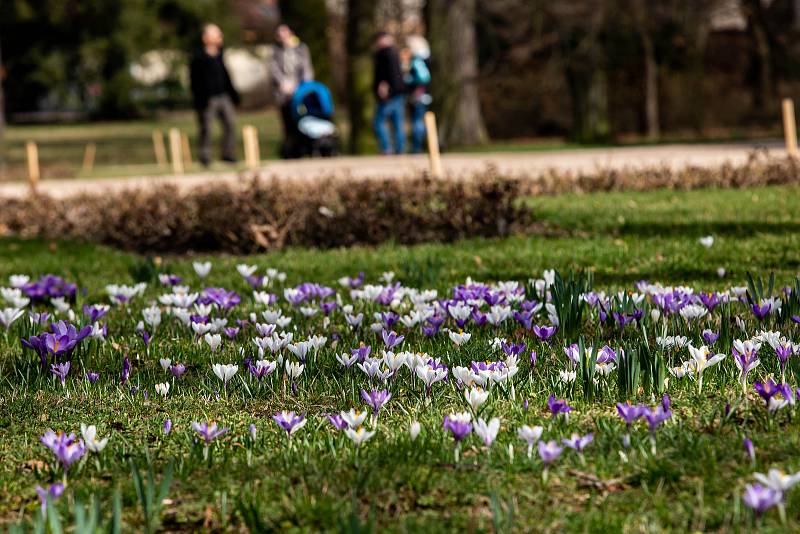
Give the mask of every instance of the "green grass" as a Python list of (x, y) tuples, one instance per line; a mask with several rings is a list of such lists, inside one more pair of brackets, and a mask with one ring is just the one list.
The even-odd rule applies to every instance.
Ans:
[[(749, 531), (757, 525), (767, 532), (800, 529), (797, 491), (788, 495), (786, 527), (773, 509), (758, 524), (741, 503), (741, 492), (753, 473), (777, 466), (793, 473), (800, 468), (796, 455), (800, 434), (789, 408), (770, 419), (754, 395), (742, 405), (731, 356), (707, 372), (703, 394), (697, 394), (693, 382), (670, 379), (674, 416), (658, 433), (658, 453), (652, 455), (642, 423), (637, 423), (626, 459), (619, 454), (622, 425), (612, 405), (619, 398), (613, 381), (593, 402), (557, 382), (557, 373), (564, 365), (560, 349), (549, 349), (509, 323), (500, 335), (526, 343), (540, 354), (535, 372), (522, 361), (514, 393), (494, 390), (483, 414), (502, 417), (501, 435), (488, 456), (474, 435), (467, 439), (459, 465), (454, 465), (452, 440), (441, 429), (443, 415), (464, 408), (463, 396), (450, 385), (435, 385), (431, 405), (423, 404), (419, 385), (404, 375), (389, 387), (394, 396), (381, 416), (378, 433), (359, 452), (318, 415), (359, 405), (358, 389), (368, 383), (361, 372), (342, 373), (333, 356), (363, 341), (377, 348), (381, 343), (373, 334), (352, 335), (338, 315), (331, 326), (341, 336), (336, 347), (326, 346), (298, 382), (299, 394), (294, 397), (281, 380), (259, 387), (240, 370), (226, 394), (210, 370), (210, 361), (237, 362), (236, 350), (229, 342), (221, 355), (213, 356), (165, 317), (148, 352), (133, 331), (141, 309), (162, 291), (152, 283), (145, 296), (109, 316), (109, 343), (88, 343), (75, 362), (79, 369), (99, 370), (102, 380), (90, 387), (73, 375), (67, 382), (70, 397), (49, 377), (41, 378), (30, 353), (22, 353), (14, 337), (29, 333), (18, 322), (0, 348), (0, 517), (6, 523), (33, 519), (39, 511), (33, 486), (60, 479), (46, 468), (52, 457), (36, 439), (48, 427), (76, 432), (81, 422), (98, 424), (99, 434), (112, 438), (95, 465), (94, 457), (70, 470), (68, 494), (55, 507), (70, 525), (74, 500), (87, 504), (94, 494), (108, 522), (115, 491), (119, 491), (125, 528), (141, 532), (146, 521), (130, 478), (130, 460), (145, 470), (147, 452), (158, 481), (171, 463), (174, 479), (159, 517), (165, 530), (238, 529), (324, 530), (439, 531)], [(248, 289), (233, 267), (242, 261), (287, 272), (286, 287), (310, 280), (337, 287), (336, 278), (363, 270), (371, 282), (390, 269), (405, 286), (438, 288), (441, 294), (468, 276), (481, 281), (539, 278), (544, 268), (593, 271), (597, 288), (627, 288), (640, 279), (718, 289), (745, 284), (745, 273), (775, 274), (785, 284), (797, 274), (799, 261), (800, 187), (778, 187), (746, 190), (593, 194), (529, 199), (542, 224), (542, 235), (405, 247), (394, 245), (324, 251), (295, 249), (267, 255), (211, 258), (215, 266), (206, 284), (236, 289), (244, 298), (235, 318), (255, 309)], [(93, 245), (0, 239), (0, 281), (13, 273), (59, 273), (87, 289), (77, 302), (101, 302), (105, 283), (133, 283), (132, 272), (147, 264), (141, 257)], [(596, 435), (582, 462), (576, 454), (565, 454), (551, 469), (545, 486), (539, 461), (529, 462), (515, 430), (523, 423), (544, 425), (546, 440), (591, 431)], [(446, 338), (427, 339), (410, 332), (403, 348), (424, 350), (450, 363), (499, 358), (487, 348), (494, 331), (469, 327), (474, 339), (457, 351)], [(191, 421), (208, 419), (230, 426), (230, 432), (214, 444), (211, 462), (192, 443)], [(269, 417), (279, 409), (302, 411), (312, 418), (288, 446)], [(184, 362), (189, 370), (163, 401), (154, 394), (154, 384), (166, 380), (157, 358)], [(552, 421), (544, 408), (549, 393), (568, 396), (576, 411), (568, 421)], [(162, 270), (182, 275), (195, 288), (200, 287), (188, 257), (157, 258)], [(767, 346), (749, 382), (777, 372), (777, 365)], [(299, 338), (323, 330), (319, 315), (309, 321), (292, 311)], [(590, 324), (583, 335), (619, 346), (620, 336)], [(116, 380), (124, 353), (134, 363), (130, 383), (122, 387)], [(746, 434), (756, 443), (758, 464), (750, 466), (740, 445)], [(412, 444), (406, 431), (412, 418), (423, 423), (421, 438)], [(149, 400), (127, 392), (131, 383), (149, 391)], [(698, 237), (711, 234), (717, 241), (709, 250), (697, 243)], [(800, 366), (793, 360), (786, 380), (795, 385)], [(173, 433), (163, 437), (160, 427), (168, 416), (174, 423)], [(700, 329), (672, 326), (697, 341)], [(257, 441), (252, 443), (246, 430), (252, 421), (258, 426)], [(794, 326), (774, 326), (796, 339)], [(707, 326), (718, 328), (721, 318), (717, 312)], [(514, 445), (515, 461), (509, 462), (507, 445)], [(723, 414), (726, 401), (734, 405), (730, 417)], [(632, 341), (637, 333), (627, 330), (621, 339)], [(728, 270), (724, 280), (716, 276), (719, 266)], [(633, 399), (653, 405), (654, 399), (644, 396)], [(530, 399), (530, 410), (524, 411), (521, 399)], [(749, 317), (748, 333), (757, 327)], [(747, 318), (742, 306), (733, 310)]]

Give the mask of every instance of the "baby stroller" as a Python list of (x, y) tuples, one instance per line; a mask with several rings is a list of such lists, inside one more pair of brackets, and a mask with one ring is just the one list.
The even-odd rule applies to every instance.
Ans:
[(306, 156), (317, 157), (328, 157), (335, 156), (338, 152), (338, 138), (335, 124), (332, 122), (333, 110), (333, 102), (329, 89), (323, 84), (316, 81), (309, 81), (300, 83), (291, 100), (291, 112), (293, 123), (293, 130), (285, 141), (282, 150), (282, 157), (287, 158), (301, 158)]

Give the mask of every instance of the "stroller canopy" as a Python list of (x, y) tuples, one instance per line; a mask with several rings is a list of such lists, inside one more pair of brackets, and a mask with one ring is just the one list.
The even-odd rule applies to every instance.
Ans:
[(333, 113), (333, 101), (329, 90), (323, 83), (316, 81), (307, 81), (301, 83), (296, 90), (291, 100), (292, 110), (292, 116), (297, 123), (302, 117), (311, 116), (323, 119), (330, 119)]

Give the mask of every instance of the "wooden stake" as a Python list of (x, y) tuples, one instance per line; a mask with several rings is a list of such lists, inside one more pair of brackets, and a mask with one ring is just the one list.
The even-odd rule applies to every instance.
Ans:
[(260, 163), (260, 152), (257, 129), (251, 125), (245, 125), (242, 130), (242, 132), (244, 147), (245, 161), (248, 168), (255, 169), (259, 167)]
[(170, 153), (172, 162), (172, 169), (174, 174), (178, 175), (183, 174), (184, 170), (183, 160), (181, 152), (182, 152), (182, 144), (180, 131), (176, 128), (171, 128), (169, 131)]
[(185, 132), (181, 132), (182, 150), (184, 164), (188, 167), (192, 165), (191, 152), (190, 145), (188, 136)]
[(152, 133), (152, 138), (154, 151), (156, 162), (159, 167), (167, 167), (168, 165), (165, 144), (163, 134), (160, 130), (154, 130)]
[(798, 151), (796, 125), (793, 101), (788, 98), (783, 100), (782, 110), (783, 108), (783, 120), (785, 139), (787, 154), (791, 157), (795, 158), (798, 157)]
[(430, 173), (433, 178), (441, 178), (443, 173), (439, 148), (438, 135), (435, 114), (429, 111), (424, 114), (424, 119), (427, 135), (427, 140), (429, 155), (430, 169)]
[(93, 169), (96, 153), (96, 144), (92, 142), (86, 145), (84, 155), (82, 167), (83, 172), (91, 172)]
[(28, 176), (31, 192), (35, 194), (37, 190), (38, 183), (40, 178), (40, 173), (38, 153), (38, 145), (33, 141), (28, 141), (26, 144), (26, 148), (28, 168)]

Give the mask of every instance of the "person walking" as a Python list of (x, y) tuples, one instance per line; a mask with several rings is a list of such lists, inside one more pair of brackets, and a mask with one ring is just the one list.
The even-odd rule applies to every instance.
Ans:
[(200, 132), (200, 162), (207, 167), (211, 161), (211, 132), (214, 119), (219, 118), (223, 127), (223, 135), (221, 149), (223, 161), (235, 163), (235, 107), (240, 101), (239, 95), (233, 86), (223, 60), (223, 33), (217, 25), (209, 23), (202, 28), (202, 45), (197, 51), (190, 64), (190, 77), (194, 106), (197, 112)]
[[(405, 149), (405, 133), (404, 129), (405, 105), (405, 87), (398, 53), (394, 45), (394, 38), (386, 32), (381, 32), (376, 35), (374, 42), (374, 74), (373, 89), (377, 102), (373, 125), (381, 153), (386, 154), (403, 154)], [(386, 125), (387, 121), (391, 122), (393, 131), (394, 145), (392, 149)]]
[(300, 83), (314, 79), (314, 72), (309, 49), (294, 33), (287, 25), (283, 24), (276, 29), (276, 44), (273, 48), (269, 69), (275, 103), (280, 109), (284, 132), (284, 140), (281, 150), (281, 154), (283, 158), (292, 157), (296, 152), (295, 147), (298, 134), (297, 126), (292, 115), (291, 102), (296, 90)]
[(411, 132), (411, 152), (415, 154), (422, 152), (426, 129), (424, 121), (424, 116), (432, 100), (431, 95), (427, 92), (431, 79), (429, 67), (430, 48), (426, 39), (418, 35), (409, 35), (406, 40), (406, 47), (402, 49), (400, 54), (404, 75), (404, 80), (409, 97)]

